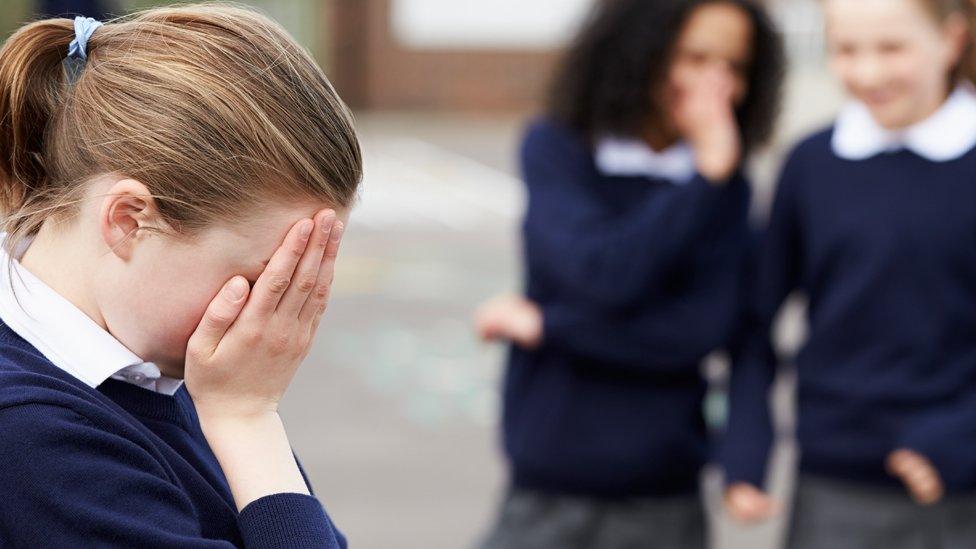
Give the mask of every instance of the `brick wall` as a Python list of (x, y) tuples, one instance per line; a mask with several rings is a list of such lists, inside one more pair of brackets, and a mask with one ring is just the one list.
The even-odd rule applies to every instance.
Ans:
[(390, 0), (331, 0), (327, 14), (331, 40), (328, 50), (332, 77), (338, 90), (354, 108), (383, 110), (406, 109), (472, 111), (525, 111), (537, 107), (558, 52), (533, 50), (462, 50), (412, 49), (397, 42), (391, 29)]

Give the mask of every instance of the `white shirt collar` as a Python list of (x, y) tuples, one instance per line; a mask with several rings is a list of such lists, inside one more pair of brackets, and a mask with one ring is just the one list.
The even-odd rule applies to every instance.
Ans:
[(680, 142), (660, 152), (654, 150), (642, 140), (607, 136), (598, 140), (595, 151), (595, 161), (597, 168), (602, 174), (612, 176), (643, 176), (664, 179), (675, 184), (684, 184), (691, 180), (696, 173), (695, 156), (692, 148), (686, 142)]
[(850, 160), (863, 160), (884, 152), (906, 149), (933, 162), (944, 162), (959, 158), (976, 146), (976, 91), (970, 85), (959, 85), (939, 109), (929, 117), (907, 128), (897, 131), (888, 130), (876, 122), (865, 105), (859, 102), (852, 102), (843, 108), (836, 122), (832, 137), (832, 149), (837, 156)]
[[(74, 305), (22, 266), (18, 260), (26, 250), (28, 243), (17, 250), (13, 259), (0, 247), (0, 319), (21, 337), (36, 348), (56, 366), (94, 389), (111, 377), (163, 394), (174, 395), (183, 381), (162, 376), (157, 366), (141, 359)], [(0, 240), (6, 239), (6, 233), (0, 233)], [(8, 259), (12, 264), (8, 270)]]

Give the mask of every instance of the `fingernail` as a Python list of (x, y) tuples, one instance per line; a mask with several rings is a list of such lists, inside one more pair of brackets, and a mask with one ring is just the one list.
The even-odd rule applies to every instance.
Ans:
[(227, 286), (226, 289), (226, 296), (234, 302), (238, 301), (244, 297), (248, 287), (247, 283), (243, 279), (235, 277)]
[(304, 238), (308, 238), (310, 235), (313, 228), (314, 223), (310, 220), (304, 220), (300, 228), (300, 235)]
[(331, 238), (332, 242), (337, 242), (341, 239), (344, 229), (344, 224), (340, 221), (341, 222), (336, 222), (332, 229)]

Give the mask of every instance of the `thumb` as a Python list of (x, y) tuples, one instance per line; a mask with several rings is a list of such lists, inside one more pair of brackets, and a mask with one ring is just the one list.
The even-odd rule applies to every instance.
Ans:
[(211, 354), (215, 351), (221, 339), (236, 319), (243, 308), (250, 288), (246, 280), (241, 276), (235, 276), (226, 283), (208, 306), (197, 328), (191, 337), (189, 345), (196, 347), (198, 351), (202, 351)]

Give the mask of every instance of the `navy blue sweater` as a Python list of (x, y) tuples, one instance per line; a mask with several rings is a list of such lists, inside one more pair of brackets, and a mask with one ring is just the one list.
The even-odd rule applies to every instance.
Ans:
[(543, 308), (544, 340), (539, 350), (528, 351), (512, 347), (504, 388), (504, 438), (516, 488), (598, 497), (619, 497), (688, 493), (697, 489), (697, 476), (707, 454), (702, 404), (705, 387), (699, 371), (699, 360), (728, 340), (738, 311), (738, 288), (747, 234), (748, 185), (739, 177), (719, 188), (698, 177), (683, 186), (644, 177), (603, 176), (596, 168), (591, 148), (579, 134), (544, 119), (529, 126), (521, 151), (523, 174), (528, 190), (528, 208), (524, 224), (524, 246), (527, 271), (527, 296)]
[(58, 368), (4, 324), (0, 323), (0, 464), (0, 485), (4, 499), (0, 506), (0, 547), (161, 547), (211, 548), (241, 546), (264, 548), (345, 548), (346, 542), (331, 523), (317, 499), (309, 495), (279, 494), (257, 499), (238, 513), (227, 482), (201, 431), (191, 399), (183, 387), (171, 398), (111, 378), (94, 390)]
[(888, 452), (903, 447), (915, 449), (931, 458), (951, 490), (976, 488), (976, 150), (954, 161), (935, 163), (906, 150), (851, 162), (835, 156), (830, 147), (831, 129), (803, 141), (786, 161), (756, 267), (750, 310), (733, 368), (730, 425), (721, 456), (729, 479), (761, 484), (771, 437), (767, 395), (777, 361), (770, 343), (770, 324), (786, 296), (796, 289), (808, 297), (809, 337), (798, 357), (798, 436), (803, 472), (876, 484), (897, 483), (883, 469)]

